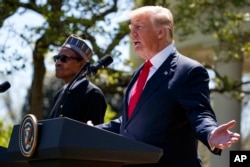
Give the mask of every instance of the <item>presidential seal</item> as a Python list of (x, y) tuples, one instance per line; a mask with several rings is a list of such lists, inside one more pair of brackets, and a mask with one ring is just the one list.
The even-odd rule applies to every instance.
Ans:
[(38, 137), (38, 122), (36, 117), (32, 114), (28, 114), (26, 115), (25, 115), (20, 125), (19, 134), (19, 147), (21, 152), (23, 156), (27, 157), (31, 157), (33, 154), (36, 148)]

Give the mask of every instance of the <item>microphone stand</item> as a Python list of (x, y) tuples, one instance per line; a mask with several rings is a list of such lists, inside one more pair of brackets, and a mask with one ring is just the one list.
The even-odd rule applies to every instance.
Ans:
[[(88, 73), (88, 69), (90, 65), (90, 63), (88, 62), (86, 62), (75, 75), (68, 85), (67, 84), (66, 91), (69, 95), (71, 93), (69, 92), (73, 89), (72, 88), (76, 82), (79, 78), (81, 76), (81, 78), (86, 77), (87, 73)], [(85, 72), (81, 75), (81, 74), (85, 69)]]
[[(88, 69), (90, 65), (90, 63), (89, 62), (85, 62), (85, 64), (81, 66), (80, 70), (77, 72), (73, 78), (69, 83), (65, 89), (62, 93), (58, 98), (58, 102), (55, 103), (52, 110), (50, 116), (54, 115), (53, 117), (63, 116), (62, 114), (62, 110), (64, 103), (68, 97), (68, 96), (71, 92), (72, 88), (78, 79), (81, 77), (81, 78), (86, 77), (87, 73), (88, 73)], [(61, 107), (59, 108), (57, 107), (58, 105), (59, 103)], [(82, 73), (85, 69), (85, 71), (82, 75)]]

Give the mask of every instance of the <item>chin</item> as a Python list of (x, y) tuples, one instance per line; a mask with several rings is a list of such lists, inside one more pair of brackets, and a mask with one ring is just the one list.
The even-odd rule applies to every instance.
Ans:
[(135, 53), (141, 57), (144, 58), (144, 56), (142, 56), (146, 54), (141, 50), (135, 50)]

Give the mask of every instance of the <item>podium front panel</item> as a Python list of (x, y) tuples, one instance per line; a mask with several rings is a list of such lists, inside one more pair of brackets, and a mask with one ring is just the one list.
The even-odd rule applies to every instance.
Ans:
[(23, 156), (20, 151), (18, 141), (19, 139), (18, 134), (20, 125), (15, 125), (12, 134), (8, 150), (8, 154), (13, 160), (22, 161), (46, 160), (57, 159), (66, 159), (90, 161), (129, 164), (140, 164), (157, 163), (162, 155), (162, 149), (138, 141), (132, 140), (111, 132), (87, 125), (81, 122), (64, 117), (59, 118), (51, 119), (39, 121), (39, 126), (38, 131), (39, 131), (37, 148), (33, 156), (28, 158)]

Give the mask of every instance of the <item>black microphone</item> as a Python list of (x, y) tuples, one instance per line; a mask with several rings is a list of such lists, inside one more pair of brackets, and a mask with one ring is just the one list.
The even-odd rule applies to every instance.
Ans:
[(98, 63), (94, 65), (90, 65), (90, 68), (89, 66), (88, 70), (87, 74), (96, 74), (98, 69), (106, 67), (112, 63), (113, 62), (113, 58), (109, 55), (106, 55), (103, 57), (99, 60), (98, 59)]
[(6, 81), (1, 84), (0, 85), (0, 93), (4, 92), (9, 89), (11, 85), (10, 84), (8, 81)]

